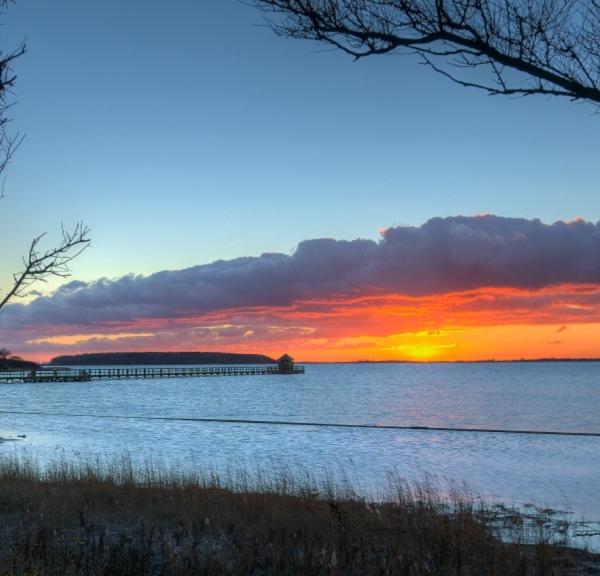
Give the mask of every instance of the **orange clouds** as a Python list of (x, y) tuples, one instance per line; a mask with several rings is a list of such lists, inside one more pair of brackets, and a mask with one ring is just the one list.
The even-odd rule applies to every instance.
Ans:
[(0, 337), (2, 344), (24, 356), (42, 358), (69, 352), (115, 350), (211, 350), (260, 352), (277, 355), (285, 349), (306, 360), (396, 359), (401, 360), (468, 360), (600, 355), (595, 347), (600, 325), (600, 224), (579, 220), (546, 224), (538, 220), (481, 215), (474, 217), (433, 218), (419, 227), (399, 226), (382, 229), (379, 241), (357, 239), (349, 241), (320, 238), (301, 241), (292, 254), (271, 253), (203, 264), (180, 270), (163, 270), (147, 276), (126, 275), (120, 278), (69, 282), (50, 294), (3, 308)]
[(415, 361), (509, 359), (550, 357), (600, 357), (600, 285), (567, 284), (536, 290), (509, 288), (487, 288), (429, 296), (403, 296), (394, 294), (367, 297), (310, 299), (279, 307), (247, 307), (166, 319), (146, 319), (106, 323), (102, 332), (96, 325), (87, 330), (83, 327), (48, 326), (35, 329), (36, 337), (28, 337), (25, 331), (20, 349), (22, 354), (41, 359), (64, 353), (110, 350), (213, 350), (278, 354), (286, 350), (305, 361), (411, 360)]

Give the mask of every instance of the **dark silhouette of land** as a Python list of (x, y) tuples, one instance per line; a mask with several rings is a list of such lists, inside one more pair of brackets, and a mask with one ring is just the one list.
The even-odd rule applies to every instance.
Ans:
[(108, 352), (104, 353), (92, 353), (57, 356), (50, 361), (50, 365), (74, 365), (78, 366), (89, 365), (181, 365), (216, 364), (222, 365), (235, 364), (275, 364), (276, 360), (265, 355), (259, 354), (249, 354), (214, 352)]
[(40, 367), (37, 363), (29, 361), (24, 360), (19, 358), (7, 358), (5, 359), (0, 359), (0, 371), (11, 370), (30, 370), (39, 369)]
[[(394, 359), (386, 360), (360, 360), (344, 362), (336, 362), (339, 363), (379, 364), (412, 364), (416, 363), (425, 364), (470, 364), (493, 363), (529, 363), (552, 362), (600, 362), (600, 357), (542, 357), (540, 358), (500, 359), (464, 360), (398, 360)], [(310, 362), (313, 363), (327, 363), (325, 362)]]
[(483, 364), (544, 363), (579, 362), (600, 362), (600, 357), (543, 357), (537, 358), (494, 359), (492, 358), (476, 360), (429, 360), (407, 359), (391, 359), (375, 360), (369, 359), (347, 360), (330, 361), (312, 360), (300, 360), (299, 363), (304, 364)]
[[(103, 353), (91, 353), (56, 356), (48, 364), (56, 366), (60, 365), (73, 366), (130, 365), (191, 365), (214, 364), (218, 365), (247, 364), (257, 365), (266, 364), (276, 364), (277, 360), (262, 354), (252, 354), (213, 352), (107, 352)], [(437, 364), (523, 363), (550, 362), (599, 362), (600, 358), (572, 358), (550, 357), (547, 358), (498, 360), (494, 359), (472, 360), (399, 360), (395, 359), (379, 360), (357, 360), (332, 362), (324, 361), (312, 361), (311, 364), (390, 364), (412, 364), (416, 363)], [(0, 360), (0, 370), (13, 369), (25, 369), (39, 367), (34, 362), (11, 360)], [(9, 361), (11, 366), (5, 366)]]

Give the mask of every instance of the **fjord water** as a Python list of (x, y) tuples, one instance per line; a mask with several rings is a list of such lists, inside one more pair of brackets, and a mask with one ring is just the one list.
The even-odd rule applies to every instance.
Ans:
[(0, 414), (0, 437), (27, 435), (25, 439), (0, 445), (1, 453), (19, 452), (47, 461), (59, 457), (90, 459), (128, 454), (132, 459), (172, 467), (233, 471), (239, 468), (271, 470), (302, 470), (316, 476), (342, 471), (361, 490), (385, 489), (388, 471), (412, 481), (428, 475), (465, 484), (475, 493), (510, 503), (527, 503), (571, 510), (577, 518), (600, 521), (600, 437), (370, 429), (267, 425), (100, 418), (104, 415), (235, 419), (480, 428), (600, 433), (600, 362), (543, 362), (533, 363), (409, 364), (348, 364), (308, 365), (304, 375), (109, 381), (85, 383), (12, 384), (0, 386), (0, 411), (42, 412), (53, 415)]

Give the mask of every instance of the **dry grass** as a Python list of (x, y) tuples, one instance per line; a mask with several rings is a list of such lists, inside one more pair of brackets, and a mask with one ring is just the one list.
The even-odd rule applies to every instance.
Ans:
[[(369, 503), (348, 488), (306, 481), (300, 484), (283, 475), (274, 480), (240, 474), (224, 482), (215, 475), (193, 476), (160, 473), (151, 469), (135, 470), (127, 460), (112, 464), (70, 464), (64, 461), (43, 470), (14, 458), (0, 462), (0, 575), (150, 575), (233, 574), (264, 575), (436, 575), (559, 576), (563, 574), (583, 574), (586, 561), (593, 571), (596, 557), (550, 544), (556, 534), (546, 521), (526, 521), (514, 511), (501, 512), (455, 494), (445, 498), (430, 484), (413, 486), (393, 481), (386, 502)], [(500, 541), (500, 530), (511, 542)]]

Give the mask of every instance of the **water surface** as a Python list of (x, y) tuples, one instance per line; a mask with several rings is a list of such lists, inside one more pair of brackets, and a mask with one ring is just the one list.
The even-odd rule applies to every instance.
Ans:
[[(348, 364), (308, 365), (304, 375), (229, 377), (72, 383), (13, 384), (0, 386), (0, 411), (35, 411), (70, 414), (242, 419), (540, 430), (600, 433), (600, 362), (551, 362), (541, 363), (421, 364)], [(386, 473), (392, 470), (410, 480), (432, 474), (466, 484), (477, 493), (507, 502), (530, 503), (572, 510), (575, 516), (600, 521), (600, 498), (597, 487), (600, 476), (600, 438), (463, 432), (416, 431), (274, 426), (265, 425), (107, 419), (90, 416), (80, 417), (0, 414), (0, 436), (27, 435), (24, 441), (2, 444), (2, 452), (20, 451), (43, 459), (124, 454), (186, 469), (201, 467), (222, 470), (239, 468), (301, 468), (317, 475), (343, 470), (356, 485), (367, 490), (383, 489), (387, 485)]]

